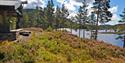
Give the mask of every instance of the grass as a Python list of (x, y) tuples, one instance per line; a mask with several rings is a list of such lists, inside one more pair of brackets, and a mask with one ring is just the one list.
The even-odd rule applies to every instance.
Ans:
[(110, 45), (106, 44), (105, 43), (92, 40), (85, 39), (81, 40), (81, 39), (75, 36), (71, 35), (66, 32), (56, 31), (47, 32), (47, 31), (40, 32), (36, 32), (36, 31), (32, 33), (32, 37), (26, 42), (21, 42), (17, 43), (15, 42), (11, 42), (5, 41), (0, 43), (0, 63), (108, 63), (106, 62), (113, 63), (124, 63), (125, 59), (125, 49), (124, 49)]

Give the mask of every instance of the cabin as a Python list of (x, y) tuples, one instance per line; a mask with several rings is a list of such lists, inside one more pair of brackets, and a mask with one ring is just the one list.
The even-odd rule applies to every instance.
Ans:
[(23, 17), (22, 12), (23, 7), (22, 4), (26, 4), (28, 2), (26, 1), (22, 2), (21, 0), (0, 0), (0, 40), (4, 40), (8, 39), (6, 40), (10, 39), (11, 40), (12, 39), (13, 41), (13, 37), (15, 40), (15, 35), (16, 33), (15, 32), (11, 32), (10, 29), (10, 25), (9, 18), (12, 17), (16, 17), (17, 18), (16, 23), (16, 27), (17, 29), (20, 28), (20, 24), (21, 26), (20, 22), (23, 21)]
[(0, 33), (3, 33), (10, 32), (10, 28), (9, 17), (16, 16), (17, 17), (16, 28), (20, 28), (20, 23), (22, 20), (22, 11), (23, 7), (22, 4), (26, 4), (28, 2), (23, 2), (20, 0), (0, 0)]

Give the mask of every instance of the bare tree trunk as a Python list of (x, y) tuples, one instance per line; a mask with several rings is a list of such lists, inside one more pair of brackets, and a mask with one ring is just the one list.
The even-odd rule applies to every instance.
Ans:
[(71, 34), (72, 34), (72, 24), (70, 22), (70, 26), (69, 26)]
[(90, 39), (93, 39), (93, 34), (91, 29), (90, 33), (91, 31)]
[(16, 24), (16, 29), (19, 29), (21, 27), (19, 25), (20, 19), (18, 16)]
[(16, 25), (16, 29), (17, 29), (21, 28), (21, 24), (23, 20), (23, 17), (22, 16), (18, 16), (17, 19)]
[(83, 29), (83, 38), (85, 38), (85, 29)]
[(124, 42), (123, 46), (125, 49), (125, 33), (123, 38)]
[(80, 38), (82, 26), (81, 21), (80, 23), (79, 34), (80, 39), (81, 37)]
[(96, 26), (95, 35), (94, 39), (97, 40), (98, 30), (98, 20), (99, 22), (98, 18), (99, 16), (97, 14), (97, 19)]
[(98, 8), (97, 15), (96, 27), (94, 39), (97, 40), (98, 34), (98, 29), (99, 17), (99, 10)]
[(79, 29), (79, 38), (80, 36), (80, 27)]
[(71, 24), (71, 35), (72, 33), (72, 29), (73, 29)]

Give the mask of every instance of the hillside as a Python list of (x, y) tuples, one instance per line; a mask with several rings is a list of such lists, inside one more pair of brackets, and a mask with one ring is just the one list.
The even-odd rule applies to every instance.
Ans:
[(57, 31), (53, 31), (49, 32), (47, 31), (43, 31), (40, 29), (24, 29), (30, 31), (31, 31), (31, 35), (28, 37), (18, 36), (18, 39), (15, 41), (4, 41), (0, 43), (0, 63), (124, 63), (125, 59), (125, 49), (117, 47), (97, 41), (86, 39), (81, 39), (76, 36), (72, 35), (71, 34), (67, 32)]

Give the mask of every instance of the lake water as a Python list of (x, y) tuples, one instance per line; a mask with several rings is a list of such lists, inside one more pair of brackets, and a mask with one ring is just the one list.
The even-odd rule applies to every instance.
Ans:
[(122, 39), (115, 39), (119, 36), (116, 34), (98, 34), (98, 40), (101, 40), (107, 43), (121, 47), (123, 47), (123, 43), (124, 44)]
[[(116, 46), (123, 47), (123, 43), (124, 44), (122, 39), (115, 39), (119, 36), (116, 34), (104, 34), (98, 33), (98, 38), (96, 38), (100, 41), (103, 41), (109, 44), (115, 45)], [(80, 29), (80, 37), (83, 38), (83, 30), (85, 33), (85, 37), (89, 39), (90, 39), (91, 34), (90, 31), (86, 31), (82, 29)], [(79, 36), (79, 29), (77, 30), (72, 29), (72, 34)], [(70, 33), (71, 31), (71, 29), (66, 28), (65, 30), (69, 31)], [(99, 32), (104, 32), (104, 30), (100, 30)]]

